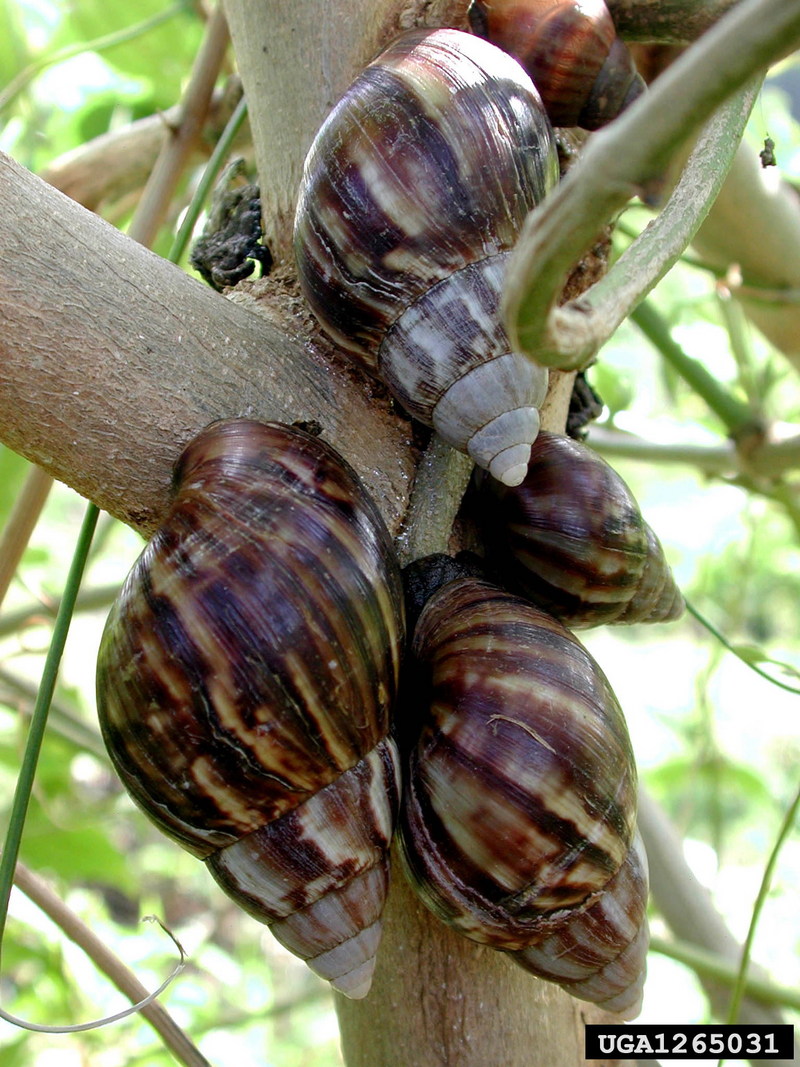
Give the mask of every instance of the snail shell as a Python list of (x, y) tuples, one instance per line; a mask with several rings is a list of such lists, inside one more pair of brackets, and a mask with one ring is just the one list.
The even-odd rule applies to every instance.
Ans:
[(329, 445), (299, 430), (241, 419), (213, 424), (188, 446), (176, 467), (174, 500), (163, 524), (134, 566), (109, 617), (99, 651), (97, 691), (101, 727), (112, 761), (131, 795), (161, 830), (202, 860), (228, 894), (341, 992), (359, 998), (369, 989), (388, 879), (386, 856), (397, 809), (397, 751), (388, 735), (390, 710), (396, 693), (403, 628), (402, 589), (389, 535), (376, 508), (354, 472)]
[(614, 1003), (614, 1010), (634, 1009), (640, 996), (646, 944), (646, 870), (635, 835), (636, 771), (624, 717), (605, 676), (577, 639), (556, 620), (518, 598), (477, 578), (454, 579), (436, 592), (421, 613), (413, 636), (413, 660), (418, 676), (412, 700), (424, 710), (419, 738), (410, 751), (400, 819), (403, 856), (411, 879), (426, 904), (446, 922), (471, 939), (508, 952), (525, 968), (559, 983), (580, 999)]
[(530, 445), (539, 429), (538, 409), (547, 389), (547, 371), (511, 350), (500, 320), (499, 303), (506, 263), (525, 217), (559, 177), (553, 133), (532, 83), (514, 60), (479, 38), (456, 30), (412, 31), (397, 39), (358, 77), (321, 127), (306, 160), (295, 220), (295, 253), (302, 290), (325, 332), (384, 381), (406, 411), (509, 485), (523, 477)]
[(631, 491), (611, 466), (587, 446), (563, 436), (542, 432), (532, 448), (528, 471), (521, 484), (510, 489), (485, 479), (481, 482), (476, 510), (486, 538), (487, 556), (505, 586), (556, 615), (570, 627), (588, 627), (606, 623), (660, 622), (678, 618), (685, 606), (657, 536), (643, 518)]
[(519, 61), (535, 83), (553, 126), (578, 126), (594, 131), (611, 121), (645, 90), (645, 85), (627, 48), (617, 35), (613, 21), (604, 0), (472, 0), (469, 16), (473, 31), (505, 50)]

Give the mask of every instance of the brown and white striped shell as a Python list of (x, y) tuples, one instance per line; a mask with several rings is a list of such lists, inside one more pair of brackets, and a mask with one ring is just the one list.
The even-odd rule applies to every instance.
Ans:
[(161, 830), (203, 861), (225, 892), (345, 995), (359, 998), (369, 990), (388, 880), (387, 854), (398, 803), (397, 751), (388, 733), (404, 629), (399, 569), (382, 518), (352, 468), (326, 443), (294, 428), (242, 419), (213, 424), (188, 446), (176, 467), (174, 500), (165, 520), (133, 568), (107, 622), (99, 653), (97, 689), (100, 724), (111, 758), (129, 793)]
[(612, 120), (645, 90), (645, 85), (626, 46), (618, 36), (605, 0), (472, 0), (468, 14), (473, 31), (506, 51), (520, 62), (535, 83), (553, 125), (564, 127), (579, 126), (588, 130), (600, 128)]
[(646, 915), (647, 877), (643, 852), (636, 836), (636, 771), (624, 717), (605, 676), (583, 646), (558, 621), (524, 601), (481, 580), (469, 577), (450, 581), (433, 594), (419, 617), (413, 637), (412, 661), (417, 677), (407, 703), (408, 716), (421, 718), (418, 740), (410, 748), (401, 812), (402, 851), (410, 877), (425, 903), (443, 920), (472, 940), (509, 952), (517, 963), (576, 995), (622, 1013), (636, 1014), (640, 1001), (648, 939)]
[(353, 83), (319, 131), (306, 160), (295, 220), (295, 253), (302, 290), (325, 332), (385, 382), (405, 410), (510, 485), (523, 476), (530, 445), (539, 429), (538, 409), (547, 389), (547, 371), (510, 349), (498, 310), (506, 263), (525, 217), (557, 181), (558, 169), (554, 138), (536, 90), (519, 65), (499, 49), (466, 32), (443, 30), (410, 32), (395, 40)]
[(644, 518), (628, 486), (610, 465), (586, 445), (557, 434), (542, 431), (532, 449), (527, 474), (520, 485), (511, 488), (483, 478), (474, 508), (485, 537), (488, 563), (504, 585), (555, 615), (569, 627), (588, 627), (606, 623), (664, 622), (678, 618), (684, 609), (684, 599), (677, 586), (659, 540)]

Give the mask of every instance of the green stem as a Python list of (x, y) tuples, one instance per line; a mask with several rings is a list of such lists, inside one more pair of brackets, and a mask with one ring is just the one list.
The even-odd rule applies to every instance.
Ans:
[(786, 813), (777, 838), (765, 868), (760, 887), (755, 902), (747, 935), (744, 943), (739, 969), (730, 1004), (727, 1022), (734, 1023), (737, 1019), (741, 1002), (747, 982), (746, 976), (753, 942), (757, 925), (763, 908), (780, 851), (792, 828), (800, 808), (800, 788)]
[(175, 263), (179, 262), (192, 235), (195, 225), (218, 174), (230, 150), (232, 144), (247, 114), (246, 98), (242, 96), (227, 123), (205, 168), (200, 182), (185, 213), (183, 221), (167, 256), (169, 261)]
[(8, 829), (0, 862), (0, 947), (3, 938), (11, 889), (26, 815), (50, 705), (78, 591), (99, 513), (98, 507), (90, 503), (87, 508), (66, 582), (43, 672), (42, 679), (28, 733), (25, 751), (15, 791)]
[[(4, 613), (0, 618), (0, 638), (13, 634), (25, 627), (39, 625), (50, 625), (56, 616), (61, 602), (61, 598), (57, 598), (47, 603), (34, 602), (16, 610)], [(121, 582), (116, 582), (104, 586), (88, 589), (80, 593), (75, 606), (75, 612), (90, 612), (110, 607), (119, 593)]]
[(782, 682), (766, 672), (745, 656), (706, 618), (687, 600), (685, 601), (687, 611), (727, 649), (749, 668), (762, 677), (776, 686), (791, 693), (800, 695), (800, 688)]
[[(699, 975), (710, 978), (734, 987), (738, 979), (739, 969), (734, 965), (717, 954), (681, 940), (668, 940), (652, 935), (650, 943), (651, 950), (675, 960), (687, 966)], [(769, 1004), (800, 1011), (800, 992), (756, 977), (747, 976), (744, 983), (744, 993), (749, 997)]]
[[(540, 363), (566, 369), (584, 368), (618, 325), (675, 262), (694, 235), (725, 177), (758, 87), (757, 73), (794, 49), (800, 39), (800, 9), (795, 0), (742, 0), (653, 83), (651, 89), (610, 125), (592, 136), (578, 164), (528, 217), (506, 272), (503, 310), (512, 347)], [(567, 273), (596, 241), (600, 228), (617, 214), (640, 189), (662, 174), (680, 147), (705, 123), (705, 130), (660, 218), (665, 220), (660, 229), (651, 225), (605, 277), (575, 300), (557, 308), (556, 304)]]
[(651, 303), (645, 300), (631, 312), (630, 318), (670, 365), (706, 403), (722, 422), (732, 439), (736, 440), (753, 433), (756, 426), (756, 420), (746, 405), (724, 388), (702, 363), (687, 354), (677, 342), (672, 338), (668, 324)]

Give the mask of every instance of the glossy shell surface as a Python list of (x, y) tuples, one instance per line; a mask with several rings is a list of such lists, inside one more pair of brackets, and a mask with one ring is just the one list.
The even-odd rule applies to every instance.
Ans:
[[(547, 372), (510, 351), (498, 311), (507, 256), (526, 216), (558, 178), (554, 138), (533, 85), (516, 62), (486, 42), (457, 30), (413, 31), (397, 39), (356, 80), (322, 126), (306, 160), (295, 222), (295, 257), (304, 294), (326, 332), (384, 381), (410, 414), (435, 428), (444, 438), (498, 475), (521, 465), (538, 428), (538, 407), (546, 392)], [(512, 447), (501, 462), (494, 457)]]
[[(606, 678), (577, 640), (557, 620), (484, 581), (466, 578), (449, 583), (431, 598), (416, 627), (413, 650), (425, 682), (420, 699), (427, 709), (425, 724), (412, 756), (402, 838), (413, 863), (430, 872), (425, 884), (435, 884), (435, 866), (444, 855), (457, 860), (465, 882), (475, 883), (491, 911), (510, 915), (510, 931), (475, 930), (475, 938), (507, 948), (520, 947), (538, 916), (581, 903), (604, 886), (618, 870), (634, 832), (636, 774), (624, 719)], [(457, 919), (472, 937), (469, 914)], [(430, 839), (430, 848), (421, 847), (419, 832)], [(433, 825), (445, 836), (436, 839)]]
[(551, 122), (556, 126), (579, 126), (589, 130), (597, 129), (613, 119), (644, 91), (645, 85), (627, 48), (617, 35), (613, 21), (604, 0), (473, 0), (470, 10), (470, 20), (475, 31), (516, 58), (529, 74), (540, 93)]
[(509, 489), (485, 478), (481, 482), (475, 511), (485, 533), (488, 561), (508, 588), (551, 612), (571, 627), (587, 627), (601, 624), (669, 621), (680, 616), (685, 606), (659, 540), (645, 520), (628, 486), (608, 463), (586, 445), (563, 436), (542, 431), (532, 449), (527, 474), (520, 485)]
[[(401, 842), (406, 869), (423, 900), (439, 917), (471, 939), (507, 951), (525, 968), (565, 986), (577, 996), (594, 1002), (618, 997), (622, 991), (597, 976), (635, 942), (646, 947), (648, 933), (641, 934), (648, 886), (635, 841), (636, 771), (624, 717), (603, 672), (573, 635), (553, 618), (482, 580), (464, 577), (445, 585), (430, 598), (417, 623), (412, 647), (418, 679), (407, 700), (409, 716), (421, 715), (419, 738), (410, 748), (401, 813)], [(638, 1002), (643, 961), (639, 960), (623, 984), (631, 989), (629, 1007)]]
[[(135, 565), (108, 620), (98, 659), (98, 705), (103, 735), (115, 766), (131, 795), (164, 832), (201, 858), (236, 901), (264, 922), (324, 926), (313, 910), (333, 906), (326, 896), (361, 877), (371, 884), (372, 898), (355, 891), (363, 929), (377, 925), (386, 889), (386, 858), (397, 802), (397, 755), (387, 731), (397, 685), (403, 624), (399, 571), (380, 515), (352, 469), (324, 442), (293, 428), (244, 420), (213, 424), (189, 445), (176, 468), (174, 502), (164, 522)], [(356, 936), (333, 926), (327, 933), (327, 946), (291, 946), (343, 991), (362, 996), (372, 968), (372, 957), (344, 963), (327, 955)]]

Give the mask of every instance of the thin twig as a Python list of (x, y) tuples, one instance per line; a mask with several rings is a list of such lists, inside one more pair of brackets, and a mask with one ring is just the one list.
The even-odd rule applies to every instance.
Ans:
[(763, 430), (756, 415), (729, 389), (698, 360), (688, 355), (672, 336), (669, 325), (653, 304), (645, 300), (631, 312), (630, 319), (642, 332), (670, 366), (676, 371), (705, 402), (723, 424), (729, 435), (734, 441), (751, 440), (755, 437), (763, 437)]
[[(16, 633), (28, 626), (44, 623), (51, 625), (57, 614), (60, 603), (60, 597), (43, 602), (29, 604), (13, 611), (5, 613), (0, 619), (0, 638)], [(75, 608), (76, 613), (94, 611), (110, 607), (119, 592), (121, 583), (117, 582), (109, 585), (93, 588), (80, 593), (76, 601)]]
[[(696, 445), (679, 442), (656, 442), (634, 434), (601, 426), (591, 426), (586, 442), (607, 458), (628, 459), (659, 464), (687, 464), (705, 474), (730, 476), (742, 471), (742, 462), (732, 442), (710, 445)], [(786, 472), (800, 468), (800, 434), (780, 441), (767, 441), (756, 446), (747, 459), (747, 473), (757, 477), (777, 478)]]
[[(730, 932), (713, 904), (706, 888), (699, 883), (686, 862), (681, 839), (662, 808), (645, 789), (640, 788), (638, 824), (647, 852), (652, 897), (657, 908), (676, 937), (683, 941), (697, 945), (736, 966), (741, 958), (741, 946)], [(746, 996), (742, 1002), (739, 1016), (740, 1022), (772, 1024), (784, 1022), (779, 1010)], [(729, 986), (701, 973), (700, 979), (716, 1016), (720, 1018), (726, 1014), (729, 998)], [(763, 969), (751, 963), (750, 974), (759, 979), (768, 979)]]
[[(103, 763), (109, 764), (108, 755), (98, 728), (78, 718), (69, 707), (54, 699), (51, 703), (48, 719), (48, 728), (79, 750), (90, 753)], [(0, 701), (15, 709), (19, 715), (27, 720), (31, 718), (36, 700), (38, 687), (26, 679), (20, 677), (0, 666)]]
[(177, 184), (206, 122), (215, 83), (223, 63), (229, 40), (227, 26), (221, 3), (208, 23), (204, 39), (194, 64), (191, 77), (182, 101), (180, 120), (162, 149), (150, 175), (128, 232), (132, 238), (147, 246), (151, 246), (165, 218)]
[[(125, 126), (112, 129), (66, 152), (51, 162), (41, 174), (43, 179), (92, 211), (101, 211), (108, 220), (120, 210), (120, 201), (126, 204), (128, 198), (139, 193), (145, 184), (163, 145), (180, 122), (181, 109), (178, 104), (164, 111), (138, 119)], [(190, 162), (200, 161), (208, 155), (208, 146), (216, 141), (241, 96), (239, 79), (231, 78), (224, 86), (213, 93), (207, 121)], [(237, 151), (248, 152), (249, 133), (246, 128), (236, 140)]]
[(4, 529), (0, 545), (0, 606), (3, 601), (44, 506), (53, 484), (53, 478), (39, 467), (32, 464), (29, 470), (24, 484)]
[[(15, 884), (76, 944), (82, 949), (100, 971), (134, 1004), (148, 997), (148, 991), (108, 947), (58, 896), (40, 877), (19, 863), (15, 873)], [(179, 1062), (189, 1067), (209, 1067), (209, 1063), (161, 1004), (153, 1000), (141, 1009), (141, 1013), (153, 1027)]]
[(23, 758), (17, 778), (8, 825), (0, 859), (0, 946), (3, 940), (9, 899), (25, 821), (53, 694), (70, 624), (73, 606), (84, 570), (89, 548), (99, 512), (95, 505), (91, 504), (87, 507), (65, 584), (64, 593), (47, 653), (27, 736)]
[[(68, 628), (98, 515), (97, 507), (91, 503), (87, 510), (58, 613), (30, 726), (25, 754), (18, 777), (9, 825), (0, 862), (0, 944), (5, 927), (11, 883), (17, 869), (17, 856), (40, 749)], [(183, 103), (182, 122), (173, 139), (165, 145), (131, 224), (130, 235), (141, 243), (149, 243), (155, 235), (168, 206), (186, 160), (206, 116), (213, 86), (227, 47), (227, 26), (220, 5), (210, 21)], [(202, 1067), (208, 1063), (190, 1043), (180, 1061), (192, 1067)], [(135, 1003), (143, 999), (142, 1011), (151, 1003), (148, 991), (144, 989), (144, 996), (135, 996)], [(110, 953), (105, 964), (119, 963)]]
[(0, 92), (0, 113), (39, 75), (50, 67), (87, 52), (100, 52), (137, 38), (148, 33), (162, 23), (184, 12), (186, 8), (185, 3), (178, 2), (138, 23), (126, 27), (90, 41), (84, 41), (38, 57), (15, 76)]
[[(505, 313), (513, 343), (544, 365), (571, 368), (584, 367), (630, 312), (678, 260), (717, 195), (752, 106), (755, 94), (751, 91), (725, 104), (704, 129), (669, 199), (657, 217), (627, 249), (605, 277), (574, 301), (555, 306), (568, 269), (592, 246), (600, 226), (611, 220), (636, 194), (654, 165), (626, 140), (621, 142), (617, 122), (595, 135), (581, 159), (551, 195), (527, 219), (506, 276)], [(626, 114), (616, 121), (621, 125), (631, 121)], [(635, 128), (626, 135), (635, 138), (641, 134)], [(658, 128), (648, 109), (652, 126)]]
[(429, 554), (447, 552), (454, 521), (473, 469), (472, 460), (443, 442), (438, 436), (434, 434), (418, 467), (403, 529), (397, 539), (396, 545), (400, 562), (404, 565)]
[(742, 1000), (744, 996), (751, 951), (757, 925), (763, 909), (780, 852), (794, 825), (800, 806), (800, 791), (799, 789), (785, 814), (779, 832), (767, 862), (752, 911), (751, 919), (743, 947), (737, 976), (726, 1021), (731, 1023), (738, 1022)]
[[(737, 981), (738, 968), (734, 963), (696, 945), (682, 940), (668, 940), (652, 935), (650, 941), (650, 950), (680, 962), (697, 973), (732, 987)], [(800, 991), (775, 984), (748, 972), (744, 985), (744, 992), (748, 997), (776, 1007), (786, 1007), (800, 1012)]]
[(183, 255), (193, 233), (194, 228), (220, 170), (247, 115), (247, 99), (242, 96), (224, 129), (204, 169), (194, 197), (185, 214), (179, 230), (174, 239), (167, 258), (172, 262), (178, 263)]

